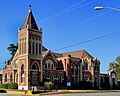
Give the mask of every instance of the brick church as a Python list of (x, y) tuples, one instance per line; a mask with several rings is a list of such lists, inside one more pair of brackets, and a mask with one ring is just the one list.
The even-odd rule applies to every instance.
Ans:
[(100, 74), (100, 64), (99, 60), (98, 60), (89, 54), (87, 51), (83, 50), (75, 51), (76, 52), (58, 53), (52, 52), (43, 46), (42, 41), (42, 28), (39, 29), (34, 18), (33, 14), (31, 9), (30, 9), (22, 27), (18, 29), (18, 48), (14, 56), (11, 61), (6, 63), (6, 68), (3, 68), (2, 73), (2, 79), (3, 83), (9, 83), (14, 82), (18, 83), (18, 89), (21, 90), (30, 90), (32, 85), (37, 86), (39, 86), (41, 82), (50, 81), (54, 82), (55, 83), (65, 83), (69, 82), (72, 84), (78, 83), (81, 81), (88, 81), (95, 82), (99, 84)]

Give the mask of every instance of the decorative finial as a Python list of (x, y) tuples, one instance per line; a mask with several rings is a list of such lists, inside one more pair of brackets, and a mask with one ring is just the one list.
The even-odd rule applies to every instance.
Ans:
[(31, 12), (31, 7), (33, 6), (29, 5), (29, 12)]
[(40, 32), (42, 33), (42, 28), (40, 28)]

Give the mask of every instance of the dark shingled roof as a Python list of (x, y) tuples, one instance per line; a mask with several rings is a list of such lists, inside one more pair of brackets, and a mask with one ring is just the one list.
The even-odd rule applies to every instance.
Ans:
[(49, 50), (43, 46), (42, 47), (42, 55), (43, 55)]
[(31, 10), (29, 10), (29, 12), (26, 18), (22, 27), (22, 29), (27, 28), (27, 24), (28, 25), (30, 29), (34, 29), (38, 30), (38, 27), (35, 20)]
[(58, 54), (60, 53), (51, 52), (54, 54), (55, 58), (58, 58), (63, 57), (63, 54)]
[(63, 56), (70, 55), (73, 57), (80, 58), (85, 58), (85, 57), (93, 59), (94, 57), (90, 55), (87, 51), (83, 50), (81, 50), (72, 52), (63, 53)]
[(47, 51), (48, 49), (46, 47), (42, 46), (42, 51)]
[(80, 50), (72, 52), (62, 53), (63, 54), (52, 52), (56, 58), (64, 57), (70, 55), (72, 56), (70, 57), (80, 58), (81, 59), (86, 57), (89, 58), (94, 59), (94, 57), (90, 55), (87, 51), (83, 50)]

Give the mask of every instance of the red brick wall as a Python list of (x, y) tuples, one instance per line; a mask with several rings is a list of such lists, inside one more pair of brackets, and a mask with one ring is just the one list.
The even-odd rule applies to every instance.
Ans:
[(66, 63), (67, 67), (66, 70), (67, 82), (70, 82), (71, 80), (72, 73), (71, 70), (71, 64), (70, 66), (71, 62), (70, 58), (68, 58), (67, 60), (66, 58)]
[[(19, 70), (20, 68), (19, 72), (18, 76), (19, 74), (19, 79), (18, 77), (19, 81), (19, 85), (22, 86), (26, 86), (28, 82), (26, 78), (27, 78), (28, 74), (25, 72), (29, 71), (27, 69), (28, 66), (26, 62), (26, 59), (20, 59), (19, 64)], [(21, 68), (23, 64), (24, 68), (24, 83), (21, 83)]]
[[(3, 70), (2, 73), (3, 78), (2, 76), (3, 81), (2, 79), (3, 83), (6, 83), (5, 80), (5, 74), (7, 74), (7, 83), (10, 83), (14, 82), (14, 70), (10, 69), (8, 70)], [(13, 76), (12, 82), (10, 82), (10, 76), (12, 72), (12, 78)]]

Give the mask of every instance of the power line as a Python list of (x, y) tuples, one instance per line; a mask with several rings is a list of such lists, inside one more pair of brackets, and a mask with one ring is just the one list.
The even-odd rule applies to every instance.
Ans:
[[(64, 9), (62, 11), (60, 11), (51, 16), (50, 16), (44, 19), (39, 21), (45, 21), (62, 14), (64, 14), (64, 11), (66, 13), (66, 11), (69, 11), (76, 6), (82, 3), (87, 0), (83, 0), (65, 9)], [(34, 26), (36, 23), (34, 23), (31, 26)], [(93, 0), (94, 1), (94, 0)], [(96, 0), (95, 1), (96, 1)]]
[[(82, 22), (71, 27), (65, 30), (66, 31), (76, 27), (81, 24), (86, 23), (92, 20), (105, 14), (114, 10), (108, 10), (110, 11), (106, 11), (101, 14), (98, 15), (94, 17), (88, 19)], [(116, 8), (120, 8), (118, 7), (120, 6), (116, 7)], [(58, 50), (57, 48), (55, 51)], [(60, 47), (59, 49), (61, 49)], [(63, 47), (62, 49), (64, 49)], [(64, 32), (64, 31), (63, 30), (63, 32)], [(76, 45), (76, 44), (75, 43), (75, 45)]]
[[(72, 11), (81, 7), (85, 6), (94, 2), (98, 0), (94, 0), (84, 4), (80, 6), (76, 7), (75, 6), (79, 5), (87, 0), (83, 0), (79, 2), (63, 10), (58, 12), (53, 15), (42, 20), (39, 21), (43, 21), (48, 20), (52, 18), (60, 15), (66, 13), (70, 11)], [(35, 23), (30, 26), (33, 26), (37, 23)], [(11, 39), (13, 37), (12, 35)], [(74, 9), (74, 7), (75, 7), (75, 8)], [(59, 13), (59, 14), (58, 15), (58, 13)], [(9, 36), (9, 35), (8, 34), (8, 36)]]
[(63, 14), (77, 9), (92, 3), (98, 0), (94, 0), (84, 4), (77, 7), (75, 7), (75, 6), (84, 2), (86, 0), (82, 0), (84, 1), (78, 2), (78, 3), (73, 5), (73, 6), (66, 8), (66, 9), (56, 13), (56, 14), (53, 15), (46, 18), (40, 21), (42, 22), (48, 20), (52, 18)]
[[(106, 11), (100, 14), (93, 17), (89, 18), (88, 19), (83, 21), (78, 24), (74, 25), (69, 28), (66, 29), (60, 32), (62, 33), (72, 29), (79, 26), (80, 25), (88, 22), (95, 19), (96, 18), (106, 14), (114, 10), (109, 10), (107, 11)], [(51, 37), (53, 35), (48, 35), (48, 37)], [(119, 5), (119, 7), (120, 7), (120, 6)], [(54, 35), (55, 35), (55, 34), (54, 33)]]
[[(95, 2), (97, 0), (92, 0), (94, 1), (89, 2), (80, 6), (74, 8), (74, 6), (78, 5), (78, 4), (82, 3), (82, 1), (75, 4), (70, 7), (69, 7), (63, 10), (69, 11), (68, 12), (72, 10), (74, 10), (81, 7), (82, 6), (82, 7), (91, 3)], [(107, 13), (113, 10), (108, 10), (110, 11), (107, 11), (94, 17), (90, 18), (87, 20), (86, 20), (79, 24), (75, 25), (68, 29), (67, 30), (71, 29), (72, 28), (76, 27), (81, 24), (85, 23), (94, 19)], [(85, 0), (83, 0), (83, 1), (84, 1)], [(72, 8), (74, 9), (71, 9)], [(68, 10), (69, 9), (71, 10)], [(62, 11), (61, 10), (61, 12), (62, 12)], [(58, 13), (59, 13), (59, 12), (58, 11)], [(56, 14), (57, 14), (57, 13), (56, 12)], [(59, 47), (59, 49), (60, 49), (60, 48)]]
[[(64, 32), (74, 28), (82, 24), (86, 23), (92, 20), (94, 20), (95, 18), (99, 17), (108, 13), (114, 10), (109, 10), (102, 13), (93, 17), (89, 18), (87, 20), (80, 22), (81, 23), (71, 26), (70, 28), (68, 28), (62, 31), (61, 31), (61, 33)], [(11, 39), (14, 35), (11, 36)], [(50, 36), (51, 37), (51, 35), (48, 35), (48, 37)], [(116, 8), (119, 8), (120, 6), (117, 7)], [(31, 26), (34, 25), (33, 23)], [(8, 36), (7, 37), (9, 37), (9, 35), (7, 34)], [(36, 24), (36, 23), (35, 23)], [(55, 34), (54, 35), (55, 35)], [(5, 37), (6, 37), (6, 36)]]
[[(63, 10), (58, 12), (51, 16), (49, 17), (52, 17), (57, 14), (63, 12), (72, 8), (84, 2), (86, 0), (83, 0), (79, 2)], [(32, 23), (34, 24), (30, 25), (30, 27), (33, 26), (37, 25), (35, 24), (37, 23)], [(48, 16), (46, 19), (49, 18)], [(8, 36), (9, 36), (9, 35), (8, 34)], [(5, 37), (6, 37), (6, 36), (5, 35)]]
[(120, 31), (117, 31), (115, 32), (101, 36), (91, 39), (83, 41), (84, 42), (81, 42), (70, 45), (60, 48), (53, 50), (54, 51), (62, 50), (65, 49), (76, 46), (82, 44), (89, 42), (94, 41), (98, 39), (104, 38), (115, 34), (120, 33)]
[[(120, 31), (115, 31), (117, 32), (112, 32), (112, 33), (101, 36), (97, 37), (92, 39), (86, 40), (82, 42), (77, 43), (70, 45), (60, 48), (53, 50), (54, 51), (62, 50), (65, 49), (76, 46), (82, 44), (86, 43), (100, 39), (110, 36), (115, 34), (120, 33)], [(6, 62), (1, 62), (0, 65), (5, 63)]]
[[(70, 9), (84, 2), (85, 1), (87, 0), (83, 0), (79, 2), (63, 10), (56, 13), (57, 14), (61, 13)], [(54, 13), (53, 17), (55, 15)]]
[[(48, 17), (41, 20), (40, 21), (42, 22), (53, 18), (54, 17), (58, 16), (63, 14), (77, 9), (81, 7), (85, 6), (94, 2), (98, 0), (94, 0), (86, 3), (82, 5), (80, 5), (82, 3), (86, 1), (87, 0), (83, 0), (79, 2), (63, 10), (58, 12), (53, 15)], [(36, 24), (35, 22), (34, 24), (30, 25), (32, 26)], [(74, 7), (78, 5), (79, 5), (81, 6), (76, 7)]]

